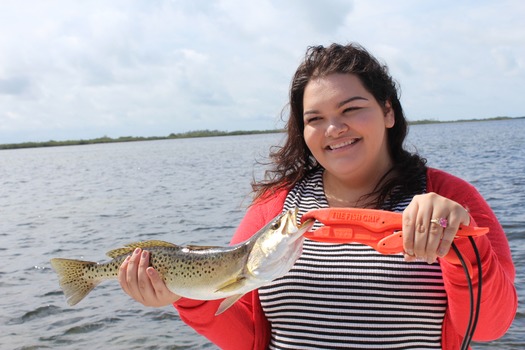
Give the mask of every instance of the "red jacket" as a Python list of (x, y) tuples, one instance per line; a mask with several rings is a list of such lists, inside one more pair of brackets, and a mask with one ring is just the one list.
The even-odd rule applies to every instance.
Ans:
[[(490, 227), (490, 232), (485, 236), (476, 238), (476, 243), (481, 256), (483, 276), (481, 309), (475, 334), (473, 339), (477, 341), (489, 341), (501, 337), (511, 325), (517, 309), (517, 295), (514, 285), (515, 271), (507, 239), (501, 226), (489, 206), (473, 186), (458, 178), (439, 170), (429, 169), (427, 173), (427, 192), (434, 192), (457, 202), (469, 210), (471, 217), (471, 226)], [(267, 349), (270, 337), (270, 326), (261, 307), (257, 291), (252, 291), (222, 314), (218, 316), (213, 316), (221, 300), (205, 301), (182, 299), (174, 304), (180, 313), (181, 319), (201, 334), (223, 349), (241, 350), (246, 349)], [(463, 267), (440, 260), (448, 302), (442, 328), (442, 348), (454, 350), (459, 348), (468, 323), (470, 307), (468, 301), (470, 297)], [(287, 192), (283, 190), (263, 201), (259, 201), (250, 207), (230, 243), (235, 244), (246, 240), (282, 211)], [(477, 281), (477, 262), (468, 239), (455, 242), (463, 255), (472, 265), (474, 274), (473, 281)]]

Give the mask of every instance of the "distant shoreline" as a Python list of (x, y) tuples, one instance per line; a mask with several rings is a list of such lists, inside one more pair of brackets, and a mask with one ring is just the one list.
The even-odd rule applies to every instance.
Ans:
[[(270, 130), (258, 130), (246, 131), (242, 130), (229, 132), (216, 130), (199, 130), (180, 133), (173, 133), (167, 136), (138, 137), (132, 136), (124, 136), (117, 138), (113, 138), (105, 136), (99, 138), (84, 140), (77, 140), (55, 141), (53, 140), (41, 142), (28, 142), (9, 144), (0, 144), (0, 150), (30, 148), (51, 147), (94, 144), (126, 142), (147, 141), (177, 139), (205, 137), (232, 136), (259, 134), (268, 134), (285, 132), (281, 129), (274, 129)], [(482, 119), (475, 119), (448, 121), (441, 121), (432, 119), (428, 119), (416, 121), (409, 121), (410, 125), (449, 123), (474, 122), (503, 120), (524, 119), (525, 117), (498, 117)]]

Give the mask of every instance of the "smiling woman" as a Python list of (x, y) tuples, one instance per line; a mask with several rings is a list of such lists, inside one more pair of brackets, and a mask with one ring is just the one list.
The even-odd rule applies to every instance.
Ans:
[[(372, 192), (383, 175), (387, 173), (392, 166), (387, 143), (387, 129), (392, 128), (394, 124), (394, 114), (389, 101), (385, 103), (386, 114), (371, 93), (366, 90), (358, 77), (350, 74), (330, 74), (324, 78), (311, 80), (306, 86), (304, 93), (304, 136), (306, 144), (315, 159), (325, 167), (324, 178), (325, 193), (331, 206), (347, 207), (356, 206), (360, 199)], [(344, 185), (351, 182), (351, 187)]]
[[(282, 211), (298, 208), (298, 220), (310, 210), (333, 207), (372, 208), (403, 213), (403, 254), (383, 255), (362, 244), (326, 244), (305, 239), (302, 253), (288, 273), (248, 294), (219, 316), (214, 316), (219, 301), (201, 301), (181, 298), (167, 289), (158, 272), (149, 265), (148, 254), (135, 254), (121, 266), (119, 277), (124, 291), (144, 305), (155, 306), (174, 304), (184, 321), (223, 349), (361, 349), (467, 349), (471, 340), (486, 341), (501, 337), (509, 327), (516, 313), (517, 299), (514, 285), (515, 271), (505, 233), (486, 202), (472, 185), (445, 172), (427, 167), (425, 159), (404, 149), (407, 126), (396, 87), (386, 68), (360, 46), (334, 44), (328, 47), (318, 46), (309, 48), (292, 81), (290, 95), (290, 113), (286, 128), (287, 141), (270, 154), (274, 164), (267, 172), (266, 180), (252, 184), (256, 197), (232, 239), (232, 244), (246, 240)], [(479, 259), (473, 254), (469, 242), (458, 242), (454, 245), (478, 274), (473, 277), (484, 281), (476, 328), (472, 327), (468, 306), (471, 289), (458, 259), (447, 256), (460, 225), (490, 227), (490, 234), (475, 238)], [(317, 221), (313, 230), (322, 225)]]

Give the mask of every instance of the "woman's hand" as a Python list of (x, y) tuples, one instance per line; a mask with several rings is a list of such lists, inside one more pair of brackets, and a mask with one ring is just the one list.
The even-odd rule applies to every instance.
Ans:
[[(415, 195), (411, 202), (403, 212), (403, 241), (405, 253), (405, 260), (412, 261), (418, 258), (426, 260), (430, 264), (435, 262), (437, 257), (444, 257), (449, 251), (460, 224), (469, 226), (470, 216), (466, 209), (456, 202), (434, 193)], [(446, 218), (446, 225), (442, 226), (437, 220)]]
[(155, 307), (159, 307), (166, 306), (180, 299), (180, 296), (173, 293), (168, 289), (158, 273), (153, 267), (149, 267), (149, 260), (150, 256), (148, 251), (143, 251), (138, 247), (122, 264), (119, 270), (118, 279), (123, 290), (134, 299), (146, 306)]

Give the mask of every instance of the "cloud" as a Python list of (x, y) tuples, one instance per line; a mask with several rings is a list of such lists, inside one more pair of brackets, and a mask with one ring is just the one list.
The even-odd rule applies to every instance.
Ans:
[(451, 119), (525, 114), (520, 104), (524, 78), (525, 6), (518, 0), (491, 2), (422, 1), (409, 0), (390, 2), (374, 0), (288, 1), (262, 0), (255, 3), (241, 0), (130, 0), (75, 2), (59, 0), (25, 2), (7, 1), (3, 3), (0, 33), (0, 143), (38, 140), (130, 135), (143, 136), (160, 135), (204, 128), (225, 130), (273, 128), (280, 125), (279, 115), (286, 102), (290, 79), (307, 46), (335, 42), (359, 42), (389, 65), (391, 72), (401, 85), (404, 106), (410, 119), (432, 118)]
[(31, 85), (30, 80), (26, 77), (20, 76), (4, 79), (0, 79), (0, 94), (9, 95), (24, 95), (28, 94), (31, 89)]

